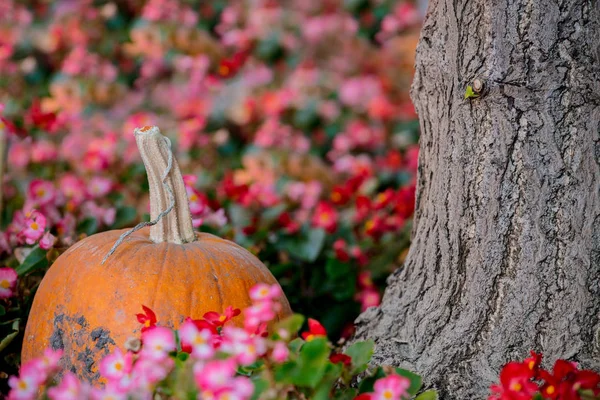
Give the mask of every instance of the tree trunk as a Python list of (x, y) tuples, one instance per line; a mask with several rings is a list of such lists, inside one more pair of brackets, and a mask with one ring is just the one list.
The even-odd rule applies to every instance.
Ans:
[[(405, 266), (391, 276), (381, 306), (369, 310), (358, 318), (356, 339), (376, 339), (375, 363), (408, 367), (422, 374), (429, 386), (439, 387), (443, 399), (484, 399), (505, 361), (525, 358), (531, 349), (544, 352), (546, 367), (559, 357), (580, 362), (585, 367), (600, 368), (600, 3), (596, 0), (431, 0), (421, 35), (412, 95), (421, 123), (421, 148), (413, 242)], [(465, 99), (465, 90), (478, 77), (486, 84), (480, 98)]]

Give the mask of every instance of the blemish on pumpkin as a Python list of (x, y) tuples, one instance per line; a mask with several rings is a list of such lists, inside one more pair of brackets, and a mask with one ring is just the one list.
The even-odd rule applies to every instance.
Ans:
[(80, 317), (76, 319), (76, 321), (81, 327), (85, 327), (87, 326), (87, 322), (84, 316), (80, 316)]
[(78, 353), (77, 360), (84, 364), (84, 368), (80, 371), (79, 375), (86, 379), (90, 382), (97, 380), (100, 376), (98, 372), (93, 373), (93, 369), (95, 362), (93, 357), (93, 353), (87, 346), (84, 351)]
[(98, 350), (108, 349), (108, 345), (115, 345), (114, 340), (110, 336), (110, 331), (106, 329), (102, 328), (97, 328), (92, 331), (90, 335), (92, 340), (96, 342), (95, 347)]
[(53, 323), (54, 328), (52, 333), (50, 337), (50, 345), (53, 350), (60, 350), (64, 349), (63, 335), (64, 333), (63, 329), (58, 325), (61, 324), (61, 326), (64, 319), (64, 314), (60, 314), (55, 316)]

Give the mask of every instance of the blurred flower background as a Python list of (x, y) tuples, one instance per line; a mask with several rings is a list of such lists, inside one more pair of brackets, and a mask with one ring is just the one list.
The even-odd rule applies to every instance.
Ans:
[(379, 304), (386, 277), (401, 265), (408, 249), (414, 203), (418, 150), (418, 124), (409, 96), (414, 56), (423, 10), (415, 1), (367, 0), (244, 0), (224, 1), (160, 0), (1, 0), (0, 5), (0, 122), (5, 159), (0, 220), (0, 352), (3, 379), (17, 370), (23, 330), (36, 286), (56, 257), (81, 238), (105, 230), (128, 227), (145, 218), (149, 213), (146, 176), (132, 135), (135, 127), (157, 124), (170, 140), (184, 174), (195, 227), (238, 242), (258, 256), (276, 275), (295, 311), (320, 320), (332, 338), (351, 335), (353, 321), (362, 310)]

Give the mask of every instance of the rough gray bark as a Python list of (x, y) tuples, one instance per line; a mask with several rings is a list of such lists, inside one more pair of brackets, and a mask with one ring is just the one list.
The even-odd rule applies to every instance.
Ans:
[[(392, 275), (381, 306), (369, 310), (358, 318), (356, 339), (376, 339), (375, 363), (408, 367), (423, 374), (428, 384), (440, 388), (443, 399), (484, 399), (505, 361), (527, 357), (530, 349), (544, 352), (547, 366), (558, 357), (579, 361), (585, 367), (600, 368), (600, 3), (596, 0), (431, 0), (421, 35), (412, 94), (421, 122), (421, 148), (416, 212), (412, 246), (404, 268)], [(477, 77), (484, 79), (486, 89), (479, 99), (464, 100), (465, 88)]]

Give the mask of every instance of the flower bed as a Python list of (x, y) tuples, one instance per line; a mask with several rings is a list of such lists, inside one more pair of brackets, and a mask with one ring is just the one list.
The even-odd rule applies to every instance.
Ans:
[(0, 118), (9, 160), (3, 180), (0, 244), (0, 355), (4, 373), (17, 373), (22, 336), (34, 292), (48, 266), (72, 244), (93, 233), (135, 225), (148, 210), (147, 183), (132, 134), (135, 126), (159, 125), (170, 139), (185, 177), (195, 228), (234, 240), (257, 255), (278, 278), (294, 310), (320, 320), (333, 339), (350, 334), (354, 317), (362, 310), (379, 303), (386, 277), (401, 264), (409, 245), (410, 222), (414, 206), (418, 129), (408, 95), (420, 16), (411, 1), (344, 2), (292, 1), (283, 6), (273, 1), (220, 1), (202, 2), (167, 0), (134, 1), (5, 1), (0, 6)]

